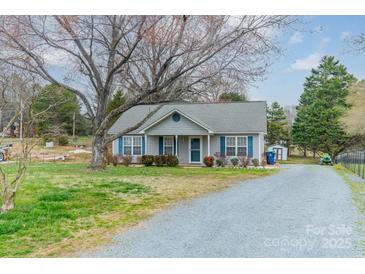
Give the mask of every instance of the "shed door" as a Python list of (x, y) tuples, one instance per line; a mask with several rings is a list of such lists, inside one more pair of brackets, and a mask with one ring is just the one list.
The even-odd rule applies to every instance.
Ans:
[(276, 160), (282, 160), (283, 149), (281, 148), (274, 148)]

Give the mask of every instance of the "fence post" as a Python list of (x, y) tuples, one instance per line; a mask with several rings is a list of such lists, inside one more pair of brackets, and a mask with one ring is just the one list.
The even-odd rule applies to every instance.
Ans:
[(365, 150), (356, 150), (358, 151), (347, 152), (341, 153), (343, 154), (338, 155), (337, 160), (338, 160), (338, 164), (340, 164), (347, 169), (358, 175), (360, 177), (364, 179), (365, 179)]
[(357, 165), (358, 165), (357, 169), (357, 173), (359, 176), (360, 178), (361, 176), (361, 153), (359, 150), (357, 153)]
[(362, 153), (362, 177), (364, 180), (365, 176), (365, 149)]

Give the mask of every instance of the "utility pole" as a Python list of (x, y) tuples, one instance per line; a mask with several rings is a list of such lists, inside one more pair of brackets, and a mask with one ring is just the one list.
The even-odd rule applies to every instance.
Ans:
[(76, 129), (76, 114), (74, 111), (73, 116), (73, 141), (76, 141), (75, 131)]

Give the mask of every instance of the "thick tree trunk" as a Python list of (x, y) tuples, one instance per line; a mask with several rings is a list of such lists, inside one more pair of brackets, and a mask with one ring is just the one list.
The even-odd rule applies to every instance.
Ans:
[(6, 212), (12, 210), (15, 206), (15, 193), (9, 193), (5, 192), (3, 195), (3, 202), (2, 206), (0, 210), (0, 212)]
[(91, 162), (89, 168), (93, 170), (100, 170), (104, 169), (106, 165), (105, 160), (105, 153), (106, 149), (105, 140), (105, 136), (94, 135), (92, 141), (92, 157)]
[(104, 120), (107, 115), (107, 97), (110, 91), (105, 89), (101, 87), (97, 94), (104, 94), (98, 97), (98, 107), (96, 111), (95, 117), (93, 121), (93, 127), (92, 150), (92, 157), (91, 162), (89, 168), (92, 170), (101, 170), (105, 169), (106, 163), (105, 159), (106, 145), (105, 141), (106, 137), (105, 131), (98, 132)]
[(305, 157), (307, 157), (307, 150), (308, 149), (304, 148), (303, 155)]

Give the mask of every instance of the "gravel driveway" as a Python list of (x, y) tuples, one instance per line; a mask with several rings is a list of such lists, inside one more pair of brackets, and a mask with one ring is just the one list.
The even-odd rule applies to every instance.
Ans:
[(358, 257), (364, 254), (357, 242), (362, 239), (359, 230), (363, 225), (363, 219), (353, 204), (350, 190), (342, 178), (330, 167), (306, 165), (289, 165), (275, 175), (237, 184), (229, 189), (176, 205), (169, 210), (158, 214), (148, 221), (117, 236), (112, 243), (92, 253), (84, 254), (84, 257)]

